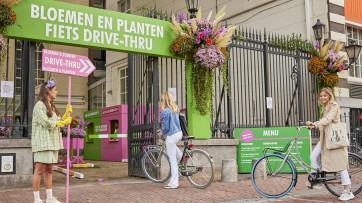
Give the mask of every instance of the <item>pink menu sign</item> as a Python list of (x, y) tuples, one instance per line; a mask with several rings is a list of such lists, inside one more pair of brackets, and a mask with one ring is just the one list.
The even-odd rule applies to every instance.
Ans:
[(90, 61), (88, 57), (79, 55), (62, 52), (52, 50), (44, 49), (43, 48), (42, 55), (42, 70), (47, 72), (51, 72), (70, 75), (73, 76), (77, 76), (86, 77), (96, 69), (92, 62)]

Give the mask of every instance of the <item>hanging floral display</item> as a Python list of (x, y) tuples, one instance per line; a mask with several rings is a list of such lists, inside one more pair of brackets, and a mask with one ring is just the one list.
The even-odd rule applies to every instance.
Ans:
[(346, 70), (346, 65), (344, 64), (345, 56), (339, 55), (339, 51), (343, 48), (343, 44), (339, 41), (334, 42), (330, 41), (324, 44), (323, 43), (323, 38), (320, 43), (318, 40), (315, 45), (315, 51), (312, 58), (308, 62), (308, 71), (317, 76), (319, 87), (328, 87), (332, 88), (339, 84), (339, 77), (337, 73), (343, 70)]
[(207, 19), (201, 19), (201, 8), (198, 12), (196, 18), (187, 20), (183, 13), (178, 14), (177, 17), (173, 16), (170, 26), (173, 31), (178, 34), (178, 38), (174, 39), (170, 46), (170, 51), (173, 55), (184, 59), (192, 64), (191, 73), (191, 81), (187, 81), (191, 86), (194, 103), (198, 112), (202, 115), (206, 115), (211, 109), (211, 101), (213, 93), (213, 77), (214, 79), (213, 69), (220, 67), (222, 69), (224, 84), (227, 84), (227, 68), (226, 64), (228, 55), (227, 47), (230, 41), (236, 26), (225, 27), (221, 25), (221, 21), (224, 15), (225, 7), (216, 14), (213, 21), (210, 21), (212, 13), (211, 11)]
[(20, 2), (20, 0), (0, 0), (0, 65), (4, 58), (6, 53), (6, 50), (7, 46), (5, 38), (6, 34), (6, 28), (15, 24), (16, 20), (16, 15), (14, 11), (10, 8)]

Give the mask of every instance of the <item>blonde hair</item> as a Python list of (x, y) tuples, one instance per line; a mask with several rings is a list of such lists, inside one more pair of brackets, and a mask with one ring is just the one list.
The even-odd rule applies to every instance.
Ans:
[(178, 113), (179, 112), (179, 108), (178, 107), (174, 101), (173, 97), (170, 93), (166, 91), (167, 92), (164, 92), (161, 96), (161, 102), (160, 106), (162, 110), (163, 109), (167, 107), (171, 109), (174, 113)]
[(330, 99), (328, 103), (334, 102), (335, 100), (332, 89), (330, 88), (323, 87), (325, 88), (321, 88), (318, 94), (318, 102), (321, 106), (322, 105), (320, 101), (320, 94), (323, 92), (329, 95)]

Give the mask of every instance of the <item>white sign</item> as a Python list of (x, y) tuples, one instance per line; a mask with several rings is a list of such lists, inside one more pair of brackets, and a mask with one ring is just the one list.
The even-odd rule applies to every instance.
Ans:
[(12, 98), (13, 98), (14, 90), (14, 81), (1, 81), (1, 97)]
[(272, 102), (272, 97), (268, 97), (266, 98), (267, 104), (267, 109), (272, 109), (272, 105), (273, 107)]
[(1, 159), (1, 171), (2, 173), (6, 172), (4, 173), (9, 173), (14, 172), (13, 169), (13, 156), (2, 156)]
[(95, 133), (102, 132), (106, 132), (107, 130), (107, 125), (98, 125), (96, 126), (95, 127)]
[(174, 99), (175, 103), (177, 101), (176, 88), (168, 88), (168, 92), (171, 94)]

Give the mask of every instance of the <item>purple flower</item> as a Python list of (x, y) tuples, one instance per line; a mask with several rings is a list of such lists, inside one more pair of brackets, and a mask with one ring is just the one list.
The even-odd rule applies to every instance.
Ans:
[(178, 23), (182, 23), (185, 19), (185, 22), (187, 20), (185, 14), (182, 12), (178, 13), (178, 14), (176, 18), (176, 20)]
[(216, 46), (212, 45), (205, 48), (199, 48), (197, 52), (196, 51), (195, 60), (196, 64), (202, 67), (209, 68), (207, 69), (212, 69), (220, 66), (224, 63), (225, 57), (223, 54)]
[[(71, 125), (70, 134), (71, 138), (83, 138), (86, 136), (86, 132), (84, 129), (85, 126), (89, 124), (89, 122), (86, 122), (78, 115), (74, 117)], [(68, 130), (68, 126), (63, 126), (65, 127), (60, 128), (60, 130), (62, 134), (62, 136), (67, 136)]]
[(225, 31), (227, 29), (224, 27), (220, 27), (222, 28), (219, 28), (214, 37), (216, 37), (221, 33)]
[(329, 63), (327, 68), (330, 69), (333, 67), (333, 63), (331, 62)]
[(326, 69), (322, 69), (320, 72), (320, 74), (323, 74), (327, 72), (327, 70)]
[(314, 49), (320, 49), (320, 41), (317, 40), (315, 43), (314, 47), (316, 48)]

